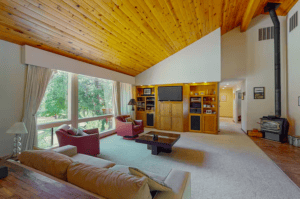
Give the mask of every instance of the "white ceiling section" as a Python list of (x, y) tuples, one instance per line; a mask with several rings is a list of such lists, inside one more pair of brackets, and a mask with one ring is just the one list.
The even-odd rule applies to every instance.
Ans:
[(107, 69), (80, 61), (63, 56), (42, 50), (26, 45), (22, 47), (22, 62), (25, 64), (35, 65), (37, 66), (65, 71), (74, 73), (79, 74), (95, 77), (112, 80), (131, 84), (135, 84), (135, 77), (124, 74)]

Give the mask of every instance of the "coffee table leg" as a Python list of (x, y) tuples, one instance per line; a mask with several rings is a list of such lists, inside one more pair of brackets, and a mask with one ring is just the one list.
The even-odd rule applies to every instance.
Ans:
[(148, 144), (147, 144), (147, 148), (148, 150), (152, 150), (152, 145)]
[(160, 147), (159, 147), (152, 145), (152, 155), (158, 155), (160, 152)]
[(172, 152), (172, 148), (162, 148), (161, 151), (167, 153), (171, 153)]

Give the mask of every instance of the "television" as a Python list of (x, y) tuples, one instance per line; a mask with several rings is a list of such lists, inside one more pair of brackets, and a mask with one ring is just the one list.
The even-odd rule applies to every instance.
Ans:
[(164, 87), (158, 87), (158, 100), (161, 101), (182, 101), (182, 86), (168, 86)]

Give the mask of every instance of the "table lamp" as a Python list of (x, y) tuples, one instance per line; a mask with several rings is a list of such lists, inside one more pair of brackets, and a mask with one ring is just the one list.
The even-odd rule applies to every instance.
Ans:
[(128, 105), (132, 105), (132, 111), (134, 111), (134, 105), (136, 105), (137, 104), (135, 100), (136, 99), (131, 99), (128, 104)]
[(24, 123), (22, 122), (16, 122), (14, 125), (9, 128), (6, 132), (8, 134), (14, 134), (15, 136), (14, 141), (14, 145), (13, 156), (16, 157), (17, 155), (21, 153), (21, 134), (27, 134), (28, 132), (26, 128)]

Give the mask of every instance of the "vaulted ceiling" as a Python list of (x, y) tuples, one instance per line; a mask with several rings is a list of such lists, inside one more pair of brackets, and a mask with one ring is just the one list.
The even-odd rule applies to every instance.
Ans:
[(220, 27), (223, 34), (241, 25), (241, 31), (246, 31), (252, 18), (263, 13), (263, 9), (267, 2), (277, 2), (282, 3), (277, 11), (278, 15), (286, 15), (298, 0), (0, 0), (0, 39), (23, 45), (25, 44), (72, 58), (126, 74), (135, 76)]

